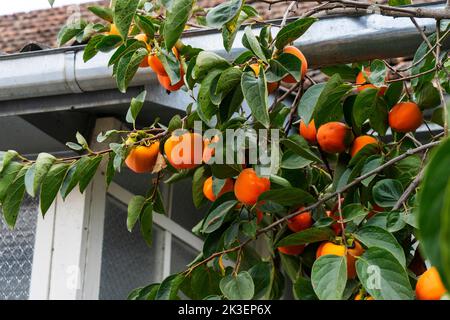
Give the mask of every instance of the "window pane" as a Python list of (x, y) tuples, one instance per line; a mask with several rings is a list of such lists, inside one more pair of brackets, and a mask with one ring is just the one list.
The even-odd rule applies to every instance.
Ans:
[(28, 299), (31, 279), (32, 264), (34, 248), (36, 227), (38, 212), (38, 199), (26, 198), (22, 205), (15, 229), (9, 230), (4, 221), (0, 218), (0, 300), (19, 299)]
[(186, 179), (181, 181), (180, 181), (173, 185), (173, 195), (172, 210), (171, 219), (189, 231), (203, 218), (208, 206), (200, 209), (195, 208), (192, 198), (192, 179)]
[(99, 299), (111, 299), (115, 300), (126, 299), (131, 290), (155, 282), (160, 281), (160, 277), (162, 268), (163, 240), (163, 230), (155, 225), (153, 227), (153, 243), (151, 248), (148, 247), (140, 234), (139, 225), (136, 225), (132, 233), (128, 232), (126, 227), (127, 211), (127, 207), (113, 197), (108, 195), (106, 203), (106, 208), (104, 226), (104, 236), (103, 243), (100, 288)]
[(172, 238), (171, 265), (171, 274), (183, 271), (187, 268), (186, 266), (195, 259), (195, 258), (199, 253), (194, 249), (176, 237), (174, 235)]

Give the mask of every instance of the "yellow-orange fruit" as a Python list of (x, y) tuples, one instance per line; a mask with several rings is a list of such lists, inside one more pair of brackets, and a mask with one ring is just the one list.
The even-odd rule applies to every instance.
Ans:
[(356, 269), (355, 265), (356, 261), (356, 258), (364, 253), (363, 247), (355, 240), (353, 248), (348, 248), (347, 251), (345, 245), (338, 245), (331, 242), (325, 242), (321, 244), (318, 248), (316, 252), (316, 259), (322, 256), (331, 254), (332, 255), (342, 256), (346, 256), (347, 262), (347, 272), (348, 278), (352, 279), (356, 277)]
[(155, 164), (157, 160), (159, 153), (159, 148), (160, 144), (159, 141), (156, 141), (149, 146), (139, 146), (132, 148), (125, 160), (125, 164), (126, 164), (128, 168), (137, 173), (141, 173), (152, 172)]
[(415, 131), (423, 122), (423, 116), (421, 111), (419, 107), (416, 103), (412, 102), (400, 102), (393, 107), (389, 113), (389, 124), (392, 129), (398, 132), (404, 133), (411, 132)]
[(232, 179), (226, 179), (225, 183), (220, 191), (217, 196), (217, 198), (213, 191), (213, 179), (214, 178), (210, 177), (209, 178), (205, 180), (203, 187), (203, 193), (205, 197), (209, 200), (213, 202), (219, 197), (225, 193), (233, 191), (234, 187), (234, 183)]
[[(290, 230), (294, 232), (298, 232), (307, 229), (311, 227), (313, 223), (311, 212), (307, 211), (302, 213), (301, 213), (288, 220), (287, 225)], [(304, 208), (299, 208), (300, 211)]]
[(344, 152), (351, 143), (353, 139), (353, 135), (350, 128), (344, 124), (340, 122), (330, 122), (323, 125), (318, 129), (317, 136), (317, 141), (320, 146), (322, 150), (328, 153), (340, 153)]
[(237, 199), (242, 203), (246, 205), (254, 205), (257, 201), (259, 196), (264, 192), (270, 190), (270, 180), (266, 178), (262, 177), (258, 177), (255, 171), (251, 168), (247, 168), (242, 171), (239, 175), (235, 183), (234, 191)]
[(416, 296), (418, 300), (440, 300), (442, 296), (446, 293), (446, 289), (443, 284), (439, 274), (435, 267), (432, 267), (429, 269), (420, 276), (417, 282), (415, 292), (416, 290)]
[(202, 159), (203, 147), (203, 140), (201, 135), (196, 133), (185, 133), (180, 136), (173, 135), (167, 139), (164, 145), (164, 152), (169, 162), (174, 168), (179, 169), (190, 169), (195, 167), (201, 164)]
[(365, 135), (356, 137), (353, 143), (350, 152), (351, 156), (353, 157), (362, 149), (367, 145), (370, 144), (378, 144), (378, 140), (375, 138), (371, 136)]
[(317, 132), (313, 118), (307, 126), (302, 119), (300, 122), (299, 129), (299, 131), (301, 136), (310, 143), (313, 144), (317, 142)]

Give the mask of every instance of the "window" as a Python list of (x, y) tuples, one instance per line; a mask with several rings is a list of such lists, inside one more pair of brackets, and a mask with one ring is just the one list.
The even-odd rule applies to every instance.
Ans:
[(35, 238), (36, 227), (38, 212), (38, 199), (26, 198), (22, 206), (15, 229), (12, 232), (1, 218), (0, 221), (0, 300), (28, 299), (31, 280), (31, 276)]

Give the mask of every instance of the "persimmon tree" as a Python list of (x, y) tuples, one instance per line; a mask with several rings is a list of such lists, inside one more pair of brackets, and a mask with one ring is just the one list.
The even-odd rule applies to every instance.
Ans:
[[(87, 43), (84, 52), (85, 62), (104, 52), (113, 52), (109, 62), (119, 90), (125, 92), (139, 67), (150, 67), (167, 92), (182, 90), (193, 99), (185, 114), (174, 116), (166, 127), (156, 121), (144, 127), (136, 126), (136, 118), (145, 104), (146, 91), (132, 99), (126, 119), (131, 129), (104, 132), (97, 137), (98, 142), (113, 141), (106, 150), (92, 151), (85, 138), (79, 134), (67, 146), (81, 154), (70, 158), (59, 158), (43, 152), (35, 159), (28, 159), (13, 150), (2, 152), (0, 166), (0, 199), (4, 220), (13, 229), (25, 194), (39, 198), (43, 216), (59, 192), (63, 199), (77, 187), (83, 193), (103, 160), (107, 158), (106, 185), (111, 182), (115, 173), (125, 165), (136, 173), (153, 172), (156, 178), (146, 194), (136, 196), (129, 202), (127, 224), (130, 231), (138, 224), (145, 241), (151, 246), (153, 214), (165, 214), (158, 185), (192, 178), (193, 202), (197, 208), (207, 206), (207, 212), (192, 231), (204, 241), (203, 251), (182, 272), (169, 276), (160, 283), (146, 285), (133, 291), (129, 299), (177, 299), (181, 293), (192, 299), (279, 299), (286, 293), (285, 279), (290, 278), (295, 299), (440, 299), (450, 287), (450, 143), (448, 137), (448, 113), (445, 95), (450, 93), (450, 62), (442, 44), (449, 34), (450, 7), (439, 9), (408, 7), (410, 0), (391, 0), (385, 5), (346, 0), (310, 1), (292, 1), (280, 24), (264, 22), (255, 9), (243, 0), (230, 0), (210, 9), (198, 8), (193, 0), (114, 0), (109, 7), (95, 6), (88, 8), (105, 23), (73, 22), (63, 27), (57, 38), (61, 46), (73, 39)], [(292, 44), (323, 16), (331, 14), (350, 14), (367, 12), (395, 17), (409, 17), (423, 39), (410, 65), (399, 68), (382, 59), (321, 68), (328, 80), (318, 84), (307, 75), (307, 58)], [(238, 31), (243, 29), (242, 44), (245, 50), (231, 62), (215, 53), (185, 45), (182, 36), (187, 28), (200, 26), (220, 29), (225, 50), (231, 51)], [(287, 24), (289, 11), (300, 2), (317, 2), (317, 6)], [(426, 36), (414, 19), (423, 17), (436, 19), (436, 33)], [(251, 152), (262, 149), (274, 157), (270, 162), (252, 159)], [(224, 133), (231, 129), (251, 134), (237, 143)], [(428, 128), (430, 123), (442, 126), (442, 133), (435, 133)], [(414, 133), (421, 125), (428, 129), (420, 139)], [(425, 274), (425, 258), (433, 266)], [(233, 158), (231, 162), (219, 161), (225, 155)], [(264, 0), (269, 6), (282, 1)], [(261, 145), (261, 135), (267, 143), (265, 150)]]

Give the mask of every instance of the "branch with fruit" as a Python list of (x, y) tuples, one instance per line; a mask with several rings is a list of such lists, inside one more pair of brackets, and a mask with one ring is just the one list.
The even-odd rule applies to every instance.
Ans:
[[(440, 299), (450, 286), (449, 239), (450, 142), (447, 137), (448, 125), (446, 94), (450, 93), (448, 52), (442, 52), (442, 44), (450, 32), (448, 24), (443, 19), (449, 15), (448, 9), (428, 9), (367, 3), (347, 0), (322, 2), (289, 23), (287, 18), (298, 1), (290, 2), (280, 23), (262, 23), (258, 35), (252, 28), (256, 21), (261, 21), (257, 11), (243, 0), (231, 0), (208, 10), (195, 7), (192, 0), (157, 1), (117, 0), (108, 8), (94, 6), (89, 9), (106, 23), (96, 24), (81, 21), (65, 26), (57, 36), (61, 45), (74, 39), (86, 43), (83, 60), (88, 61), (101, 52), (112, 52), (109, 62), (119, 90), (125, 93), (138, 68), (151, 68), (168, 94), (181, 90), (193, 99), (183, 117), (176, 115), (166, 127), (156, 120), (148, 126), (136, 121), (147, 100), (145, 91), (132, 100), (126, 117), (130, 130), (111, 130), (98, 135), (98, 143), (110, 142), (108, 148), (94, 152), (81, 134), (67, 145), (81, 155), (62, 159), (43, 152), (35, 159), (28, 159), (14, 151), (2, 152), (0, 166), (0, 200), (5, 221), (13, 228), (25, 193), (39, 197), (43, 215), (60, 192), (63, 199), (77, 186), (82, 193), (98, 169), (104, 168), (107, 186), (124, 165), (136, 173), (153, 173), (157, 176), (147, 193), (133, 197), (128, 206), (127, 227), (131, 232), (137, 223), (145, 241), (151, 246), (153, 214), (166, 214), (158, 183), (176, 183), (183, 179), (192, 179), (192, 198), (196, 208), (208, 207), (207, 213), (191, 231), (204, 240), (203, 250), (185, 271), (170, 276), (161, 282), (136, 289), (130, 295), (129, 299), (176, 299), (180, 291), (192, 299), (277, 299), (283, 296), (286, 276), (293, 284), (293, 295), (299, 299)], [(313, 15), (356, 12), (366, 14), (368, 9), (377, 14), (409, 17), (416, 26), (415, 18), (432, 17), (436, 19), (436, 33), (428, 36), (417, 28), (424, 41), (418, 48), (410, 65), (399, 69), (383, 59), (321, 68), (327, 81), (318, 83), (308, 75), (308, 61), (300, 49), (292, 45), (318, 20)], [(182, 37), (188, 25), (203, 25), (221, 30), (224, 48), (231, 51), (238, 31), (243, 28), (242, 46), (246, 49), (231, 62), (211, 51), (184, 45)], [(423, 275), (423, 256), (434, 266)], [(425, 137), (414, 134), (423, 124), (430, 134)], [(442, 127), (442, 133), (431, 132), (430, 123)], [(282, 1), (263, 1), (272, 5)], [(230, 130), (239, 137), (227, 136)]]

